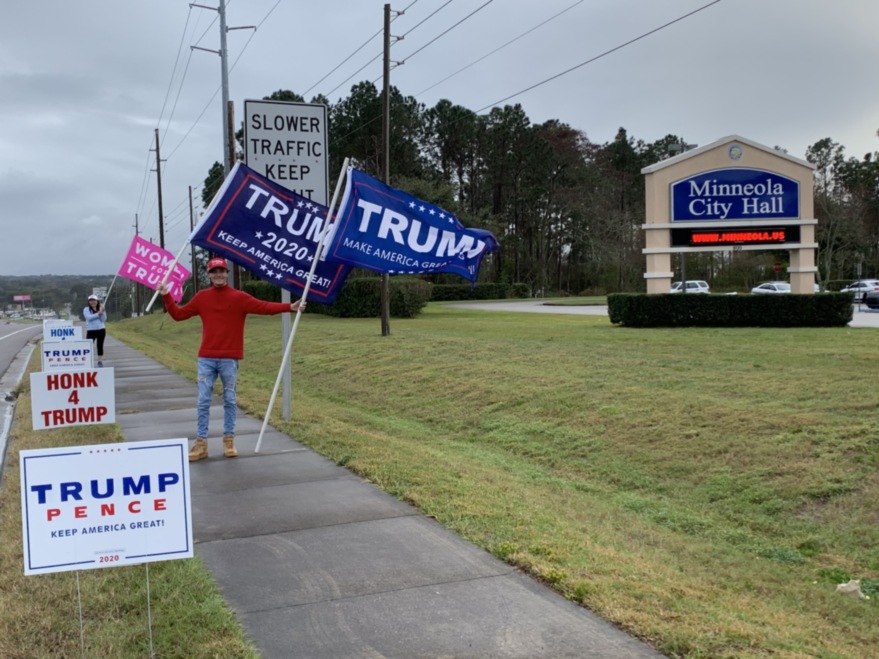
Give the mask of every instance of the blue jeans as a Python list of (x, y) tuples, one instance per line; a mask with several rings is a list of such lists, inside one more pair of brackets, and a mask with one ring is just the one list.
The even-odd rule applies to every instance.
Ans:
[(197, 409), (197, 437), (208, 439), (209, 416), (214, 383), (219, 375), (223, 388), (224, 426), (224, 435), (234, 435), (237, 410), (236, 388), (238, 367), (238, 360), (227, 358), (220, 359), (199, 357), (197, 361), (198, 398)]

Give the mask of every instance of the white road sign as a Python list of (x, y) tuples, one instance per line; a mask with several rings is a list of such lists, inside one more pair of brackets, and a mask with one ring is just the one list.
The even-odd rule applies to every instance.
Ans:
[(245, 124), (244, 135), (246, 164), (267, 178), (301, 195), (325, 206), (328, 202), (328, 183), (327, 110), (325, 105), (275, 101), (244, 100)]

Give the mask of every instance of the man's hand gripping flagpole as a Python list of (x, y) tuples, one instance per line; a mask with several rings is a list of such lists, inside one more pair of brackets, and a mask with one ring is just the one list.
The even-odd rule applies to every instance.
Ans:
[[(300, 300), (306, 302), (314, 273), (322, 255), (326, 236), (335, 216), (336, 206), (342, 183), (346, 176), (350, 158), (345, 158), (341, 170), (323, 229), (321, 233), (309, 275), (307, 279)], [(269, 421), (278, 390), (290, 357), (292, 345), (300, 319), (302, 311), (298, 309), (294, 320), (276, 381), (273, 389), (254, 452), (259, 453), (264, 433)]]
[(190, 245), (188, 239), (183, 245), (166, 271), (164, 276), (155, 290), (154, 294), (147, 306), (144, 313), (148, 313), (159, 295), (162, 288), (166, 285), (169, 278), (182, 255), (184, 250)]

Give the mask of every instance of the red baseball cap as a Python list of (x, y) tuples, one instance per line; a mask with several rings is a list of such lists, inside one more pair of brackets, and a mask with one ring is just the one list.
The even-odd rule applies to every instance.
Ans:
[(214, 269), (221, 268), (228, 271), (226, 260), (224, 258), (216, 257), (212, 258), (208, 261), (207, 268), (208, 272)]

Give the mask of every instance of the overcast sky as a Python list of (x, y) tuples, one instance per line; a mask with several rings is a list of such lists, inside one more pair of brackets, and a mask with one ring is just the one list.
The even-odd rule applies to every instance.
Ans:
[[(829, 136), (856, 157), (879, 150), (879, 86), (877, 82), (879, 3), (875, 0), (681, 0), (402, 0), (393, 10), (409, 9), (392, 23), (393, 36), (407, 35), (392, 48), (392, 60), (406, 62), (391, 72), (391, 83), (430, 107), (442, 98), (484, 113), (494, 104), (521, 104), (534, 124), (555, 118), (583, 131), (592, 142), (610, 142), (621, 125), (633, 137), (650, 142), (672, 133), (701, 146), (733, 133), (804, 159), (807, 146)], [(223, 161), (220, 56), (190, 46), (219, 50), (217, 11), (190, 7), (186, 0), (26, 0), (6, 0), (0, 20), (0, 275), (116, 273), (133, 236), (136, 214), (142, 237), (159, 242), (153, 130), (160, 130), (166, 247), (176, 254), (189, 234), (188, 185), (197, 191), (213, 161)], [(260, 25), (259, 30), (229, 30), (230, 96), (240, 123), (244, 99), (259, 99), (279, 89), (290, 89), (308, 98), (320, 92), (336, 102), (361, 80), (380, 81), (384, 0), (233, 0), (227, 3), (228, 27)], [(525, 93), (507, 98), (688, 14), (686, 18)], [(451, 75), (529, 30), (533, 31), (457, 75)]]

